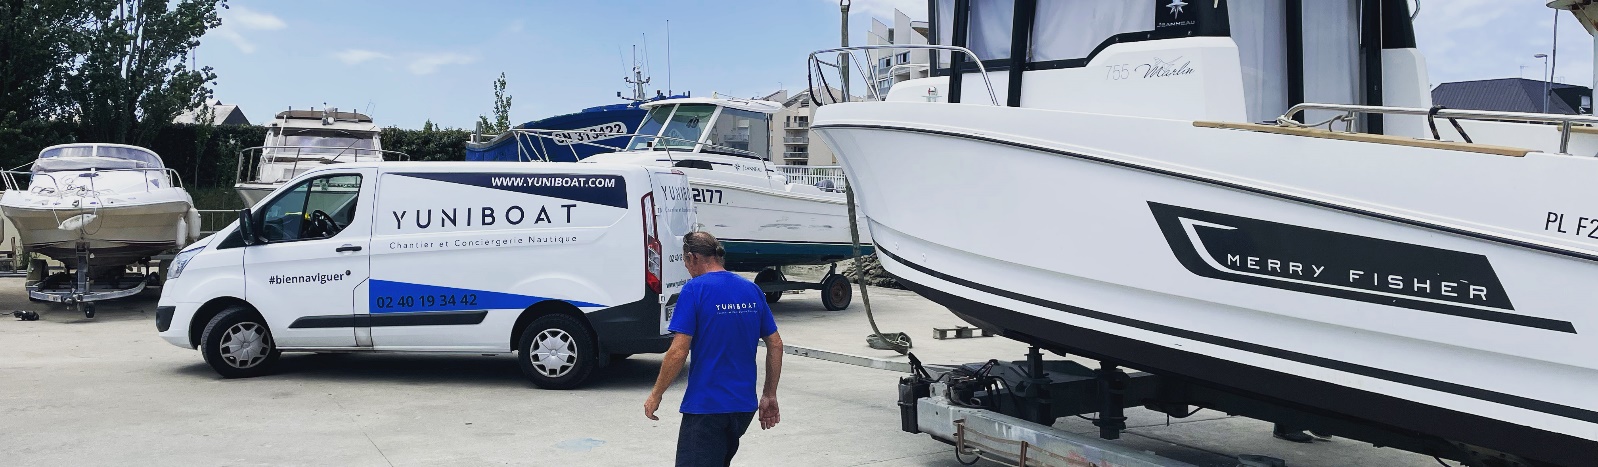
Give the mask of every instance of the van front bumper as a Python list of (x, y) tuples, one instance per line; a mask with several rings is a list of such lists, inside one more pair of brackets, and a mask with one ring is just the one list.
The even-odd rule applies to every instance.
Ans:
[(159, 337), (175, 346), (192, 349), (196, 346), (190, 341), (189, 331), (191, 320), (200, 304), (196, 303), (157, 304), (156, 312), (156, 325)]
[(658, 294), (646, 293), (644, 297), (638, 301), (587, 313), (587, 319), (596, 332), (601, 352), (611, 354), (630, 354), (663, 353), (669, 349), (673, 337), (671, 333), (660, 334), (662, 316)]

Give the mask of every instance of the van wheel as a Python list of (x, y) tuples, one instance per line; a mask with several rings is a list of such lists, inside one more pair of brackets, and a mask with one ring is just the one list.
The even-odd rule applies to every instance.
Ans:
[(821, 297), (824, 308), (829, 311), (838, 311), (846, 308), (852, 303), (852, 290), (850, 282), (846, 276), (838, 274), (831, 274), (824, 279), (821, 284)]
[(546, 389), (572, 389), (581, 385), (598, 365), (598, 353), (594, 338), (583, 324), (573, 317), (560, 314), (552, 314), (538, 318), (524, 329), (519, 341), (519, 362), (524, 372), (534, 385)]
[(268, 373), (281, 354), (264, 320), (258, 314), (246, 307), (235, 305), (220, 312), (207, 324), (201, 337), (203, 359), (223, 378), (240, 378), (260, 376)]
[[(775, 268), (768, 268), (760, 271), (756, 276), (754, 281), (757, 285), (765, 283), (785, 281), (785, 278), (779, 269)], [(778, 303), (783, 293), (782, 291), (764, 292), (766, 302), (770, 304)]]

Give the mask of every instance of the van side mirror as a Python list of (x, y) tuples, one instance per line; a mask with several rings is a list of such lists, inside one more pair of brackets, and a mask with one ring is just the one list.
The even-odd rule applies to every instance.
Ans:
[(246, 246), (253, 245), (259, 243), (259, 236), (254, 224), (254, 221), (251, 209), (246, 208), (239, 210), (240, 237)]

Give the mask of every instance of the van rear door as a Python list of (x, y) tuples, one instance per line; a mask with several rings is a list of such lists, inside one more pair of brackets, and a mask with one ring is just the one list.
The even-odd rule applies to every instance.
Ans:
[(660, 333), (665, 334), (677, 297), (683, 286), (691, 277), (684, 263), (682, 247), (683, 236), (692, 231), (696, 223), (696, 212), (691, 200), (691, 192), (687, 177), (681, 171), (661, 168), (650, 168), (650, 176), (654, 191), (654, 198), (661, 201), (655, 204), (654, 217), (662, 250), (662, 256), (665, 260), (662, 268), (661, 313)]

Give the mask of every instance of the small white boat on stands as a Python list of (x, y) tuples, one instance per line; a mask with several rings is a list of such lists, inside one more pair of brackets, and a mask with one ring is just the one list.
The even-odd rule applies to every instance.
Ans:
[(116, 144), (77, 143), (54, 146), (44, 149), (25, 176), (29, 177), (25, 187), (17, 179), (18, 173), (6, 173), (7, 190), (0, 198), (0, 209), (11, 223), (25, 248), (64, 263), (68, 271), (41, 278), (40, 282), (28, 286), (31, 299), (66, 303), (79, 307), (87, 316), (93, 317), (92, 302), (134, 295), (159, 278), (147, 272), (129, 275), (125, 266), (137, 262), (148, 266), (150, 257), (188, 244), (200, 235), (199, 216), (188, 193), (182, 188), (176, 171), (165, 168), (159, 156), (146, 148)]
[[(584, 158), (581, 162), (622, 163), (676, 167), (688, 176), (695, 205), (701, 229), (717, 235), (727, 249), (726, 264), (728, 270), (758, 272), (756, 280), (767, 292), (768, 301), (776, 301), (783, 290), (822, 289), (823, 306), (832, 311), (849, 306), (853, 292), (846, 278), (832, 270), (817, 284), (790, 282), (780, 272), (779, 266), (828, 264), (854, 257), (842, 172), (840, 167), (777, 166), (769, 163), (771, 114), (782, 108), (778, 103), (759, 100), (690, 97), (660, 100), (642, 104), (649, 112), (625, 146)], [(512, 130), (521, 133), (567, 144), (610, 138), (613, 134), (576, 135), (571, 131)], [(531, 143), (522, 145), (523, 160), (549, 160), (543, 149), (559, 145)], [(872, 253), (868, 232), (861, 228), (862, 255)]]
[(274, 121), (269, 125), (263, 145), (244, 149), (239, 157), (235, 189), (246, 204), (252, 206), (284, 183), (301, 173), (326, 164), (391, 160), (410, 160), (404, 153), (382, 150), (380, 129), (369, 116), (355, 112), (343, 112), (329, 108), (322, 110), (290, 110), (278, 113)]
[[(942, 46), (886, 46), (939, 55), (938, 77), (896, 83), (883, 100), (829, 104), (817, 109), (814, 128), (843, 161), (888, 273), (976, 325), (1048, 350), (1086, 356), (1105, 363), (1099, 374), (1116, 374), (1117, 364), (1159, 376), (1166, 390), (1114, 396), (1182, 418), (1191, 406), (1215, 408), (1475, 465), (1594, 465), (1598, 460), (1598, 317), (1598, 206), (1589, 192), (1598, 168), (1589, 136), (1596, 117), (1432, 108), (1425, 62), (1415, 43), (1408, 1), (1016, 1), (936, 0), (932, 24)], [(1095, 424), (1118, 434), (1116, 409), (1108, 406)], [(817, 51), (810, 66), (821, 64), (858, 49)], [(1557, 2), (1583, 11), (1597, 7), (1585, 2)]]

